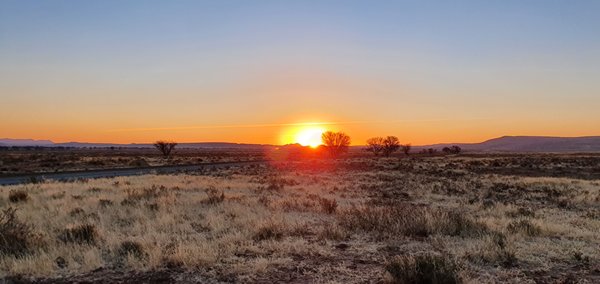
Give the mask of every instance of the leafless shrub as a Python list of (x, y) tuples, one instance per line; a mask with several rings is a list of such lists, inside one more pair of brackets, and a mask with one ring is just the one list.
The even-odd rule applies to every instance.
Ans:
[(409, 156), (410, 151), (411, 151), (412, 146), (410, 143), (408, 144), (401, 145), (402, 152), (407, 156)]
[(367, 151), (372, 153), (376, 156), (380, 155), (383, 149), (384, 139), (383, 137), (372, 137), (374, 138), (370, 138), (366, 141), (367, 145), (368, 146), (364, 149)]
[(383, 148), (382, 152), (384, 156), (389, 156), (400, 148), (400, 144), (399, 139), (395, 136), (387, 136), (383, 141)]
[(322, 140), (325, 148), (329, 153), (333, 157), (337, 157), (342, 154), (347, 152), (351, 142), (351, 140), (349, 136), (342, 132), (337, 132), (327, 131), (322, 134)]
[(172, 151), (177, 145), (177, 143), (172, 141), (163, 141), (161, 140), (154, 143), (155, 148), (157, 148), (163, 155), (166, 158), (170, 157)]

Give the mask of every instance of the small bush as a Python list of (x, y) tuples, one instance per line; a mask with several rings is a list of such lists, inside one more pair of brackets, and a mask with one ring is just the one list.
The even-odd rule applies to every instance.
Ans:
[(100, 199), (99, 202), (99, 206), (102, 207), (108, 207), (113, 205), (113, 201), (106, 199)]
[(13, 203), (22, 202), (27, 201), (29, 198), (29, 196), (27, 192), (23, 190), (11, 190), (9, 193), (9, 201)]
[(99, 238), (98, 235), (97, 230), (95, 226), (91, 224), (83, 224), (70, 228), (64, 229), (58, 237), (62, 242), (66, 243), (89, 244), (95, 244)]
[(321, 198), (320, 200), (320, 204), (323, 212), (327, 213), (328, 214), (332, 214), (336, 212), (338, 205), (336, 200), (334, 199), (330, 200), (325, 198)]
[(159, 211), (160, 207), (158, 203), (148, 203), (145, 205), (148, 210), (153, 211)]
[(32, 229), (29, 225), (19, 221), (16, 216), (16, 210), (11, 207), (0, 212), (0, 253), (20, 257), (30, 252), (37, 243), (38, 245), (40, 241), (38, 236), (34, 234)]
[(73, 209), (69, 212), (69, 215), (74, 217), (75, 216), (84, 214), (86, 212), (81, 208), (78, 207)]
[(429, 283), (433, 284), (438, 283), (450, 284), (457, 283), (462, 283), (462, 279), (459, 276), (459, 268), (453, 260), (444, 257), (427, 254), (429, 255), (411, 256), (398, 256), (388, 263), (385, 268), (391, 277), (392, 283)]
[(123, 242), (122, 242), (117, 251), (117, 255), (122, 258), (125, 258), (130, 255), (140, 260), (146, 259), (148, 256), (143, 247), (140, 243), (132, 241), (125, 241)]
[(275, 239), (277, 240), (282, 238), (284, 234), (284, 229), (282, 225), (273, 221), (268, 221), (259, 227), (254, 235), (254, 240), (259, 241), (271, 239)]
[(39, 177), (33, 176), (32, 176), (28, 179), (28, 183), (35, 184), (42, 183), (43, 181), (43, 179)]
[(514, 233), (522, 233), (528, 236), (538, 236), (542, 233), (542, 229), (537, 225), (533, 224), (530, 220), (526, 219), (521, 219), (523, 220), (514, 221), (508, 224), (507, 229), (509, 232)]
[(77, 200), (83, 200), (84, 198), (84, 196), (80, 195), (72, 195), (72, 197), (71, 195), (72, 199)]
[(220, 191), (218, 190), (214, 187), (210, 187), (205, 190), (205, 191), (208, 196), (208, 198), (204, 201), (209, 204), (213, 204), (222, 203), (225, 199), (224, 191)]
[(318, 238), (322, 240), (331, 240), (340, 241), (345, 239), (348, 237), (347, 233), (345, 229), (337, 225), (332, 225), (328, 224), (328, 225), (323, 226), (321, 230), (318, 233)]
[(136, 206), (138, 203), (138, 199), (130, 198), (131, 197), (127, 197), (123, 199), (120, 204), (122, 206)]
[(572, 258), (577, 262), (586, 266), (590, 264), (590, 257), (586, 255), (579, 251), (574, 251), (572, 254)]
[(58, 268), (63, 269), (68, 267), (68, 263), (67, 260), (60, 256), (55, 259), (55, 263)]

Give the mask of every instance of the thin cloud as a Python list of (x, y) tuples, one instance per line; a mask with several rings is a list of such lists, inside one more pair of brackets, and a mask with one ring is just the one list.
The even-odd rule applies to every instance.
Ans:
[(115, 129), (107, 130), (110, 132), (133, 132), (156, 131), (181, 130), (211, 129), (259, 128), (294, 126), (310, 126), (333, 125), (369, 124), (392, 124), (412, 122), (412, 123), (419, 122), (439, 122), (452, 121), (475, 120), (486, 120), (490, 118), (470, 118), (468, 119), (439, 119), (417, 120), (384, 121), (359, 121), (325, 122), (315, 122), (293, 123), (256, 124), (244, 124), (222, 125), (207, 125), (187, 126), (165, 127), (143, 128), (129, 128)]

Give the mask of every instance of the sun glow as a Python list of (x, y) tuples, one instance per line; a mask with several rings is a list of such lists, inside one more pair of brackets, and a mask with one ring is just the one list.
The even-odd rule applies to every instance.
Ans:
[(322, 144), (321, 136), (325, 129), (318, 127), (304, 127), (299, 129), (294, 138), (295, 142), (303, 146), (309, 146), (315, 148)]

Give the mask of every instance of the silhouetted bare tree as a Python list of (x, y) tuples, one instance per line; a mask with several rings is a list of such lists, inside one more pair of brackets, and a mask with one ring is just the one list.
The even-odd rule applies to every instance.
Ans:
[(410, 143), (409, 144), (405, 144), (401, 146), (402, 150), (403, 153), (407, 156), (408, 156), (410, 151), (412, 147)]
[(383, 141), (383, 148), (382, 152), (386, 157), (396, 151), (400, 148), (400, 143), (398, 138), (394, 136), (387, 136)]
[(367, 146), (366, 151), (371, 152), (376, 156), (377, 156), (383, 151), (384, 145), (384, 138), (382, 137), (372, 137), (374, 138), (370, 138), (365, 142), (367, 142)]
[(332, 157), (336, 157), (343, 153), (347, 152), (351, 141), (349, 136), (342, 132), (337, 132), (327, 131), (322, 134), (322, 141), (326, 150), (329, 152)]
[(163, 155), (167, 159), (170, 155), (172, 151), (177, 145), (177, 143), (176, 142), (168, 141), (164, 141), (161, 140), (156, 142), (155, 141), (154, 145)]

